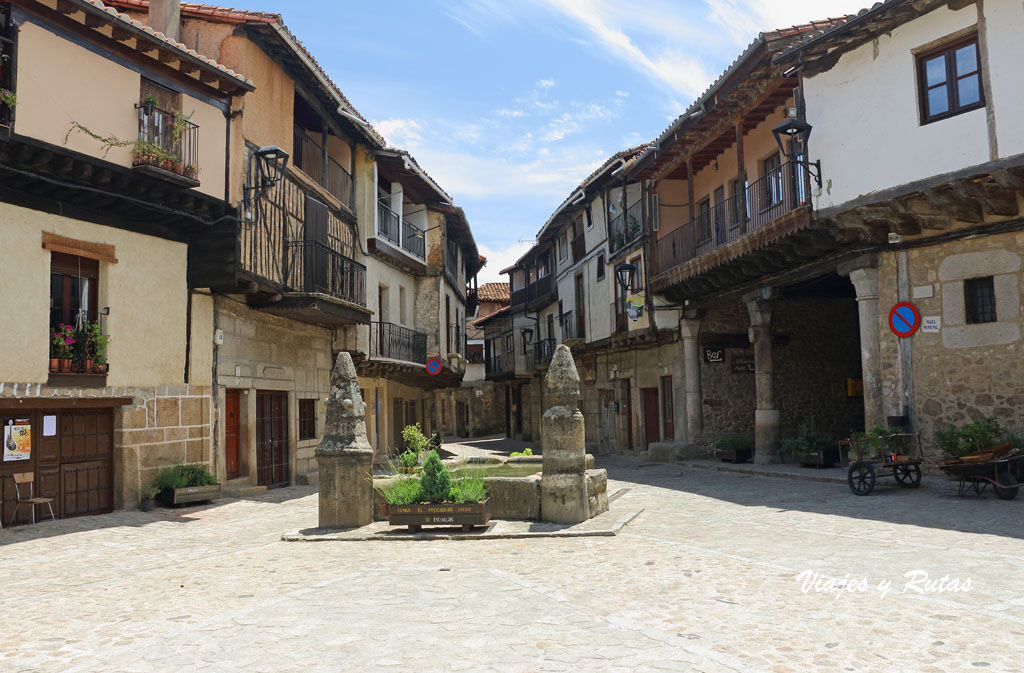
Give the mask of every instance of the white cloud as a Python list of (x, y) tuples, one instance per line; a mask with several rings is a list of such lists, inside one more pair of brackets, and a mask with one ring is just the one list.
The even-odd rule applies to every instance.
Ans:
[(552, 79), (541, 79), (535, 84), (539, 87), (543, 89), (547, 89), (555, 86), (555, 81)]
[(392, 118), (378, 121), (374, 119), (371, 123), (385, 138), (390, 146), (407, 148), (417, 145), (422, 139), (421, 131), (422, 127), (418, 121), (411, 119)]
[(489, 246), (478, 242), (478, 249), (481, 255), (487, 258), (487, 263), (479, 273), (477, 277), (480, 284), (491, 282), (508, 282), (509, 278), (506, 274), (501, 276), (500, 271), (510, 266), (532, 247), (533, 241), (518, 242), (507, 245)]
[(861, 0), (705, 0), (709, 9), (707, 18), (728, 34), (736, 44), (745, 45), (751, 42), (759, 32), (807, 23), (813, 20), (820, 20), (855, 13), (871, 3)]

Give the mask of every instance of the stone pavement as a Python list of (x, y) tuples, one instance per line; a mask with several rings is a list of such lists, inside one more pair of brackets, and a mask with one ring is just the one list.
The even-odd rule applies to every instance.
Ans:
[(533, 448), (535, 453), (539, 454), (536, 443), (520, 440), (506, 438), (500, 435), (472, 438), (448, 437), (443, 440), (442, 446), (444, 450), (461, 457), (466, 458), (473, 456), (479, 456), (483, 457), (494, 456), (508, 457), (510, 453), (528, 448)]
[[(615, 537), (297, 544), (280, 541), (282, 532), (316, 525), (316, 497), (308, 487), (273, 491), (263, 496), (178, 510), (133, 511), (4, 530), (0, 537), (0, 612), (6, 628), (0, 639), (0, 671), (94, 672), (117, 671), (692, 671), (704, 673), (833, 671), (904, 672), (1024, 671), (1024, 499), (1007, 503), (993, 497), (956, 499), (953, 485), (910, 492), (885, 484), (869, 497), (852, 497), (845, 485), (766, 478), (599, 456), (598, 466), (609, 468), (609, 492), (626, 489), (611, 509), (645, 509)], [(971, 590), (960, 593), (903, 593), (904, 573), (917, 570), (971, 580)], [(829, 578), (864, 579), (872, 588), (840, 594), (803, 590), (798, 577), (804, 570), (820, 573), (822, 589)], [(883, 580), (894, 583), (887, 596), (875, 589)]]

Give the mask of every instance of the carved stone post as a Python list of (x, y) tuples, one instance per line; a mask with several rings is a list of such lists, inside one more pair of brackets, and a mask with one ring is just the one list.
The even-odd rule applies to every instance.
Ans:
[(324, 436), (315, 452), (319, 470), (319, 527), (335, 529), (357, 527), (370, 524), (373, 520), (372, 449), (367, 440), (365, 424), (365, 406), (361, 397), (354, 365), (349, 352), (342, 352), (338, 355), (332, 375), (332, 387), (327, 402), (326, 426)]
[(884, 424), (882, 386), (881, 376), (878, 301), (878, 289), (879, 261), (877, 253), (861, 257), (840, 265), (837, 270), (840, 275), (848, 275), (856, 291), (856, 300), (858, 305), (865, 417), (865, 427), (869, 428), (877, 424)]
[(543, 469), (541, 483), (541, 515), (544, 520), (557, 523), (579, 523), (591, 517), (587, 486), (584, 418), (577, 405), (580, 398), (579, 377), (569, 348), (559, 344), (546, 376), (544, 397), (549, 406), (542, 416), (541, 427)]
[(759, 464), (766, 464), (778, 462), (777, 450), (779, 442), (780, 428), (780, 412), (775, 406), (773, 352), (771, 322), (773, 307), (771, 303), (758, 298), (747, 298), (746, 302), (750, 319), (750, 340), (753, 345), (755, 361), (755, 385), (756, 399), (755, 422), (755, 452), (754, 463)]

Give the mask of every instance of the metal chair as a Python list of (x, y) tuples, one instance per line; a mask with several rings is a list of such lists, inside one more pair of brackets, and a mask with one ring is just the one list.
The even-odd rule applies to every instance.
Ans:
[[(48, 507), (51, 515), (51, 519), (55, 521), (55, 517), (52, 507), (53, 498), (47, 497), (34, 497), (34, 472), (26, 472), (24, 473), (17, 473), (12, 475), (16, 490), (16, 496), (15, 509), (8, 525), (12, 525), (17, 515), (19, 509), (23, 504), (31, 506), (31, 523), (35, 524), (35, 513), (34, 506), (46, 504)], [(23, 499), (20, 494), (20, 484), (29, 484), (29, 498)]]

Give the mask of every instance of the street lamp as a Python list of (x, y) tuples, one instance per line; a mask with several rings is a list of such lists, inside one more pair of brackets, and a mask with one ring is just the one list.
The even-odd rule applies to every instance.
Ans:
[[(793, 163), (806, 167), (820, 189), (822, 185), (820, 160), (809, 162), (805, 159), (796, 159), (805, 151), (812, 128), (807, 122), (798, 119), (792, 118), (773, 128), (772, 132), (783, 155)], [(789, 140), (791, 149), (787, 151), (783, 136)]]
[(628, 294), (633, 288), (635, 280), (636, 267), (632, 264), (623, 262), (615, 266), (615, 274), (617, 281), (622, 289), (624, 294)]
[(521, 334), (525, 345), (529, 345), (532, 341), (533, 335), (534, 332), (532, 328), (521, 328)]
[(270, 145), (261, 147), (254, 152), (258, 162), (260, 189), (264, 191), (278, 182), (282, 177), (289, 158), (289, 153), (277, 146)]

